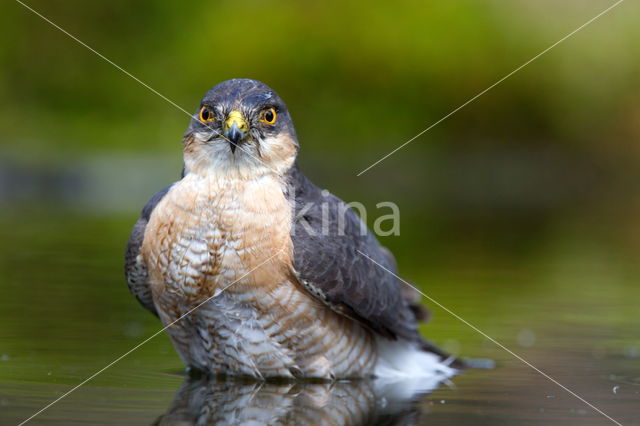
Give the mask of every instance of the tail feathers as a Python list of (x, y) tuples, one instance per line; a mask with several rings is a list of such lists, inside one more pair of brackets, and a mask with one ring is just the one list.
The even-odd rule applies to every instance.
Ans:
[(458, 370), (461, 370), (469, 368), (467, 362), (453, 356), (444, 351), (431, 342), (422, 338), (419, 344), (420, 348), (424, 351), (433, 353), (439, 356), (443, 359), (446, 360), (446, 364)]
[(401, 340), (393, 341), (383, 338), (378, 338), (377, 342), (379, 358), (375, 370), (375, 375), (380, 378), (394, 379), (419, 378), (438, 378), (443, 380), (456, 374), (458, 370), (453, 364), (457, 362), (456, 358), (448, 357), (440, 350), (434, 351), (415, 343)]

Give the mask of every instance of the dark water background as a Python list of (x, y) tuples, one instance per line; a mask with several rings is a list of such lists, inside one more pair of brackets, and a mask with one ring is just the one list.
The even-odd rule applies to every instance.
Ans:
[[(435, 265), (414, 253), (414, 264), (399, 258), (405, 276), (418, 283), (427, 294), (515, 352), (623, 424), (640, 424), (638, 412), (640, 405), (640, 350), (638, 313), (637, 262), (592, 236), (581, 233), (551, 241), (540, 251), (516, 258), (503, 254), (460, 252)], [(132, 218), (100, 218), (43, 210), (3, 218), (0, 226), (2, 270), (0, 377), (1, 424), (18, 423), (161, 328), (159, 323), (131, 298), (122, 279), (122, 250)], [(230, 412), (226, 420), (267, 413), (288, 423), (313, 409), (312, 420), (333, 421), (356, 418), (366, 425), (374, 421), (383, 403), (374, 396), (362, 397), (370, 385), (363, 382), (337, 385), (309, 384), (293, 390), (288, 385), (220, 384), (184, 384), (187, 390), (175, 395), (185, 380), (181, 363), (164, 333), (155, 338), (40, 415), (33, 424), (150, 424), (169, 410), (165, 422), (181, 417), (178, 408), (169, 409), (175, 397), (203, 402), (186, 411), (192, 420), (208, 405), (213, 413)], [(442, 310), (427, 302), (435, 317), (422, 331), (448, 350), (463, 356), (496, 360), (495, 369), (467, 371), (402, 409), (400, 419), (413, 419), (419, 410), (423, 424), (607, 424), (608, 420)], [(343, 417), (344, 406), (359, 410), (356, 417)]]

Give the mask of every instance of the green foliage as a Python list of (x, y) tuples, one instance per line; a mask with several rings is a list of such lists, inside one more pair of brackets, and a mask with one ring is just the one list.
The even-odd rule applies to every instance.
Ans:
[[(475, 95), (601, 11), (605, 4), (560, 4), (549, 2), (420, 2), (328, 2), (315, 4), (304, 2), (122, 2), (29, 2), (36, 10), (191, 112), (204, 92), (217, 82), (234, 77), (254, 77), (274, 87), (289, 102), (306, 150), (340, 149), (348, 155), (364, 148), (383, 154)], [(15, 42), (2, 44), (0, 54), (3, 78), (1, 126), (4, 145), (28, 142), (20, 148), (45, 153), (52, 151), (84, 152), (116, 149), (175, 152), (188, 117), (18, 4), (4, 4), (4, 37)], [(637, 4), (622, 5), (517, 74), (415, 144), (492, 143), (538, 139), (574, 145), (573, 149), (599, 152), (603, 141), (613, 134), (637, 138), (625, 124), (630, 108), (638, 105), (638, 46), (635, 42), (640, 32), (633, 19)], [(621, 141), (610, 142), (610, 150), (623, 149)]]

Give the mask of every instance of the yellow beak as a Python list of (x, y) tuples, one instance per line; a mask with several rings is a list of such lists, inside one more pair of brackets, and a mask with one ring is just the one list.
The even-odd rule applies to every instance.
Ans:
[(225, 122), (225, 126), (224, 130), (227, 131), (233, 127), (234, 122), (240, 131), (244, 132), (248, 131), (248, 123), (244, 119), (240, 111), (236, 110), (232, 110), (229, 114)]
[(246, 133), (249, 129), (248, 123), (244, 119), (239, 111), (235, 110), (230, 112), (225, 122), (224, 127), (224, 135), (230, 143), (230, 148), (233, 154), (238, 144), (244, 137)]

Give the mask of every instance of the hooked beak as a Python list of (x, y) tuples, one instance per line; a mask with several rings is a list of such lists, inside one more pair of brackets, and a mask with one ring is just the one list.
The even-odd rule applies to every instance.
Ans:
[(242, 140), (244, 136), (244, 132), (239, 129), (238, 125), (234, 122), (231, 126), (225, 133), (225, 137), (228, 139), (232, 153), (235, 153), (235, 149), (237, 148), (238, 143)]
[(239, 111), (235, 110), (230, 112), (225, 123), (225, 129), (224, 136), (228, 139), (231, 151), (234, 153), (238, 145), (244, 138), (248, 130), (248, 124), (244, 119)]

